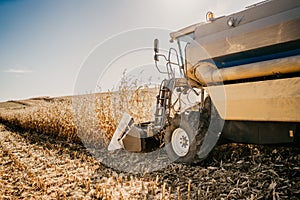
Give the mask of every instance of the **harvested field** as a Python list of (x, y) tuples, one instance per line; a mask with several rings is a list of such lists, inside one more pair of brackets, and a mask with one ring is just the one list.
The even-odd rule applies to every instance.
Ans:
[[(122, 150), (109, 153), (99, 150), (93, 142), (105, 141), (98, 137), (90, 137), (97, 134), (96, 129), (100, 127), (109, 139), (118, 121), (114, 121), (121, 114), (117, 110), (130, 106), (124, 102), (129, 101), (136, 109), (140, 101), (148, 99), (152, 95), (146, 93), (142, 99), (136, 99), (136, 90), (129, 99), (122, 101), (122, 106), (116, 103), (114, 107), (109, 107), (116, 96), (108, 93), (97, 98), (96, 117), (92, 119), (93, 123), (82, 120), (82, 122), (88, 123), (86, 127), (82, 127), (82, 133), (87, 133), (89, 141), (84, 141), (77, 134), (78, 129), (73, 118), (70, 99), (30, 100), (30, 104), (21, 106), (17, 103), (1, 104), (4, 106), (0, 110), (0, 164), (0, 198), (5, 199), (58, 199), (62, 198), (73, 199), (300, 199), (300, 147), (282, 146), (266, 146), (239, 144), (228, 144), (217, 146), (208, 158), (201, 164), (193, 166), (171, 163), (162, 151), (154, 156), (157, 163), (151, 161), (151, 155), (146, 154), (142, 155), (143, 160), (138, 160), (141, 156), (137, 154), (127, 154)], [(145, 169), (141, 173), (125, 172), (126, 168), (143, 165)], [(131, 114), (136, 117), (149, 117), (141, 114), (146, 111), (141, 111)], [(156, 168), (156, 170), (146, 168), (150, 166)], [(113, 164), (120, 167), (114, 169)], [(160, 170), (160, 165), (166, 166)], [(142, 107), (148, 105), (142, 103)], [(87, 144), (91, 144), (87, 149)], [(121, 171), (122, 167), (125, 171)]]
[[(183, 199), (187, 199), (188, 195), (192, 199), (300, 199), (300, 154), (298, 148), (245, 145), (231, 144), (217, 147), (208, 159), (202, 165), (190, 166), (179, 164), (171, 164), (164, 169), (149, 173), (141, 174), (133, 174), (117, 171), (105, 166), (101, 162), (90, 155), (83, 145), (56, 139), (42, 134), (17, 130), (1, 125), (0, 130), (1, 146), (0, 191), (3, 199), (18, 198), (32, 198), (47, 199), (51, 198), (102, 199), (162, 199), (162, 194), (167, 199), (178, 199), (178, 195)], [(129, 161), (125, 158), (118, 157), (120, 166)]]

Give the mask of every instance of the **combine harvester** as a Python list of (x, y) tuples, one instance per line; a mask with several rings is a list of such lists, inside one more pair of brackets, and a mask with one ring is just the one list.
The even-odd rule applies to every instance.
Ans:
[[(299, 145), (300, 131), (300, 0), (274, 0), (266, 1), (251, 6), (240, 12), (225, 16), (215, 18), (212, 12), (207, 12), (207, 21), (184, 28), (170, 34), (172, 42), (176, 41), (178, 45), (178, 50), (171, 48), (168, 55), (159, 54), (158, 40), (154, 40), (155, 64), (159, 71), (168, 75), (168, 79), (163, 80), (158, 96), (154, 121), (136, 125), (130, 115), (124, 114), (108, 148), (110, 150), (122, 148), (130, 152), (148, 152), (163, 147), (172, 161), (188, 163), (194, 163), (205, 159), (216, 144), (221, 141), (257, 144), (278, 144), (288, 143)], [(166, 67), (165, 73), (158, 64), (161, 61), (165, 61)], [(173, 62), (174, 54), (177, 58)]]

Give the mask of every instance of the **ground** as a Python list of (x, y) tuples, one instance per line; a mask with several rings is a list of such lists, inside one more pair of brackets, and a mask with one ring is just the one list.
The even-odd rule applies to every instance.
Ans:
[[(65, 138), (34, 131), (24, 129), (3, 121), (0, 125), (0, 198), (5, 199), (65, 199), (179, 199), (229, 199), (300, 199), (300, 150), (299, 146), (284, 145), (270, 146), (239, 144), (228, 144), (217, 146), (204, 162), (193, 166), (183, 164), (169, 163), (165, 153), (157, 156), (158, 164), (168, 163), (164, 168), (160, 169), (158, 165), (156, 170), (142, 173), (133, 173), (122, 171), (129, 165), (135, 165), (135, 155), (124, 154), (122, 150), (109, 154), (91, 155), (92, 150), (87, 148), (80, 142), (70, 141)], [(2, 104), (2, 111), (6, 109), (22, 109), (27, 106), (31, 106), (30, 102), (10, 102)], [(106, 163), (107, 159), (122, 167), (117, 169)], [(144, 159), (147, 166), (149, 161), (146, 155)]]

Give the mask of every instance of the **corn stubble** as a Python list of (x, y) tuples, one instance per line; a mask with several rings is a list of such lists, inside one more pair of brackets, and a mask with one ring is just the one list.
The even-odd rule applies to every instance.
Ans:
[(68, 198), (75, 199), (146, 199), (150, 197), (154, 198), (159, 195), (159, 183), (156, 181), (146, 180), (121, 173), (119, 174), (110, 169), (105, 167), (98, 161), (88, 154), (84, 148), (80, 145), (71, 143), (64, 140), (58, 140), (48, 136), (30, 132), (21, 133), (17, 133), (6, 130), (5, 126), (0, 125), (0, 199), (64, 199)]

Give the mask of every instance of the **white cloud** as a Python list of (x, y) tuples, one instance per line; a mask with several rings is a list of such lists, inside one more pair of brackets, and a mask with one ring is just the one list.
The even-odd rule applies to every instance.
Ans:
[(4, 70), (4, 72), (8, 73), (21, 74), (30, 73), (33, 71), (25, 69), (21, 69), (9, 68), (11, 69)]

